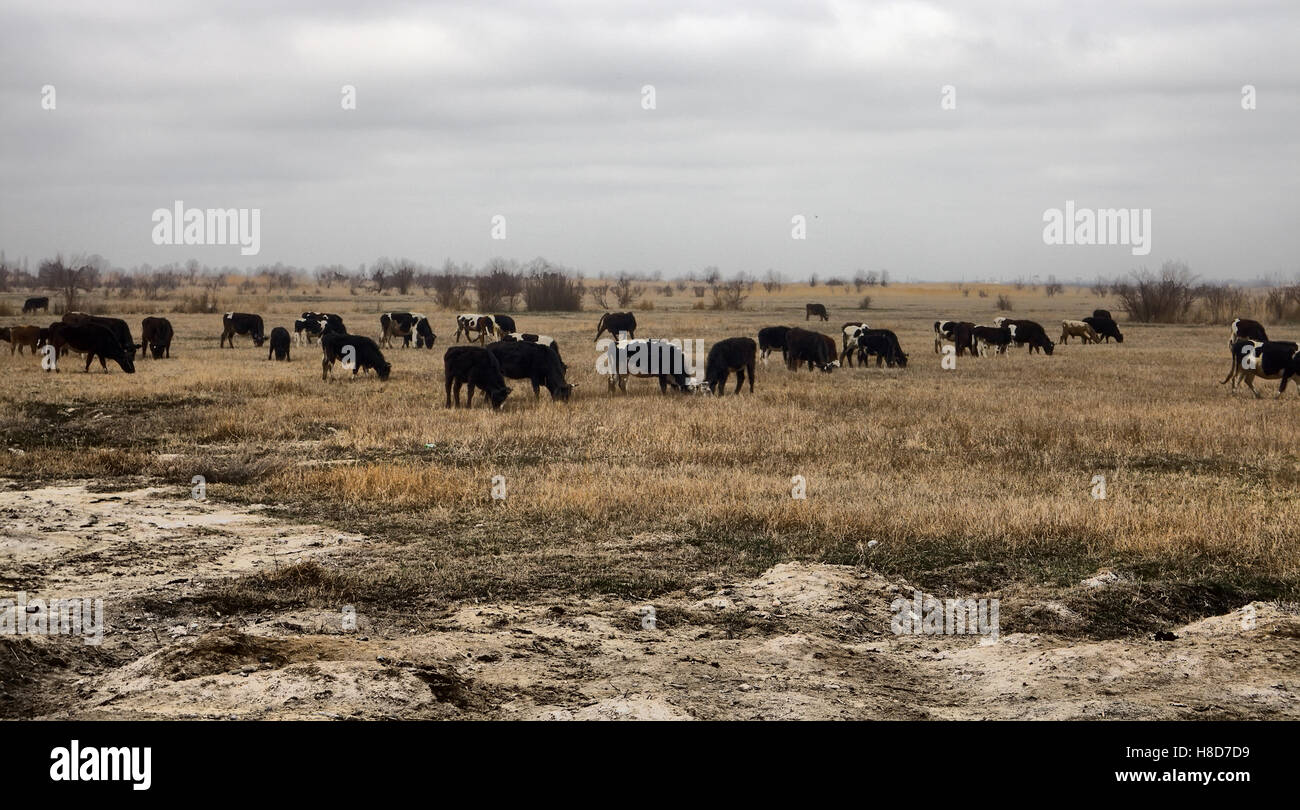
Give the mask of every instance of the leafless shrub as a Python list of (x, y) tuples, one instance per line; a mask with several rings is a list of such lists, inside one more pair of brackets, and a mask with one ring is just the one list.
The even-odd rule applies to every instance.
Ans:
[(1117, 282), (1111, 289), (1132, 320), (1140, 322), (1175, 323), (1184, 322), (1195, 299), (1192, 283), (1195, 277), (1185, 263), (1166, 260), (1157, 274), (1143, 268), (1132, 272), (1133, 280)]

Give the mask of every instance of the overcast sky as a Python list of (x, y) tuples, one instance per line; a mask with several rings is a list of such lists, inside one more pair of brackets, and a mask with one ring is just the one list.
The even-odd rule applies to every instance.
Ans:
[[(887, 269), (896, 280), (1111, 276), (1178, 257), (1209, 278), (1295, 277), (1300, 270), (1300, 2), (912, 2), (869, 4), (801, 2), (348, 2), (81, 2), (0, 0), (0, 249), (34, 263), (56, 251), (100, 253), (118, 266), (198, 259), (216, 265), (362, 263), (386, 255), (432, 263), (541, 256), (589, 274), (626, 271), (680, 274), (715, 264), (727, 275), (776, 269), (792, 277)], [(261, 209), (261, 253), (245, 258), (236, 246), (155, 246), (151, 214), (178, 201), (189, 207)], [(1151, 209), (1151, 253), (1135, 257), (1128, 246), (1045, 246), (1043, 214), (1069, 200), (1081, 207)], [(795, 214), (808, 218), (807, 240), (790, 238)], [(1242, 109), (1242, 86), (1256, 86), (1256, 110)], [(356, 87), (356, 110), (342, 109), (342, 86)], [(492, 239), (492, 216), (505, 216), (506, 240)], [(956, 109), (941, 109), (944, 85), (955, 87)], [(55, 87), (55, 110), (41, 108), (45, 85)], [(653, 85), (655, 109), (643, 109), (643, 86)]]

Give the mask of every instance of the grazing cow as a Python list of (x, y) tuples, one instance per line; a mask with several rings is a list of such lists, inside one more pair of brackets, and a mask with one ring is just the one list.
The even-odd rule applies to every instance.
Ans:
[(1100, 337), (1091, 325), (1081, 320), (1063, 320), (1061, 337), (1059, 343), (1068, 344), (1069, 337), (1073, 336), (1081, 338), (1084, 344), (1100, 342)]
[(7, 327), (0, 331), (0, 338), (11, 343), (11, 356), (16, 351), (21, 354), (24, 347), (30, 348), (33, 356), (41, 342), (41, 328), (36, 326), (17, 326), (13, 327)]
[(403, 338), (403, 349), (410, 346), (412, 336), (416, 336), (416, 348), (425, 348), (432, 349), (436, 338), (427, 317), (419, 313), (393, 311), (382, 314), (380, 319), (381, 329), (381, 344), (391, 349), (393, 336)]
[(335, 332), (346, 335), (347, 331), (342, 319), (337, 313), (302, 312), (302, 317), (294, 321), (294, 336), (300, 345), (305, 345), (326, 333)]
[(786, 362), (788, 370), (795, 371), (805, 362), (810, 370), (815, 366), (824, 372), (830, 373), (840, 364), (836, 359), (836, 346), (833, 339), (820, 333), (793, 327), (787, 335), (787, 347)]
[(391, 367), (374, 341), (367, 337), (337, 333), (322, 334), (320, 342), (323, 354), (322, 365), (322, 380), (328, 380), (335, 360), (342, 360), (345, 369), (350, 367), (354, 376), (362, 369), (375, 370), (380, 381), (385, 381), (390, 377)]
[(277, 361), (291, 361), (290, 350), (291, 338), (287, 329), (277, 326), (270, 332), (268, 359), (269, 361), (274, 356)]
[(75, 324), (62, 321), (50, 326), (51, 344), (58, 348), (65, 345), (72, 350), (86, 355), (85, 372), (89, 372), (90, 365), (95, 357), (99, 358), (103, 370), (107, 373), (106, 359), (114, 360), (127, 374), (135, 372), (132, 351), (128, 351), (113, 332), (107, 326), (87, 321)]
[(766, 366), (769, 354), (778, 349), (782, 352), (784, 361), (786, 354), (786, 340), (791, 327), (783, 326), (768, 326), (760, 329), (758, 333), (758, 346), (761, 352), (760, 357)]
[(1104, 309), (1095, 309), (1092, 314), (1092, 317), (1098, 318), (1109, 319), (1113, 319), (1113, 317), (1109, 311)]
[[(883, 363), (892, 369), (895, 365), (905, 369), (907, 365), (907, 356), (903, 351), (895, 333), (886, 329), (863, 329), (858, 334), (856, 346), (850, 346), (846, 352), (856, 348), (859, 360), (864, 366), (871, 355), (877, 356), (877, 368)], [(852, 362), (851, 356), (849, 360), (850, 366)]]
[(518, 330), (512, 316), (500, 314), (493, 314), (492, 317), (498, 336), (502, 335), (509, 332), (515, 332)]
[(134, 361), (136, 350), (142, 347), (134, 342), (128, 324), (123, 319), (91, 315), (83, 312), (67, 312), (62, 317), (63, 322), (72, 325), (95, 324), (107, 328), (119, 342), (127, 355)]
[(1237, 318), (1230, 324), (1229, 346), (1240, 340), (1250, 340), (1262, 342), (1268, 342), (1266, 331), (1261, 323), (1254, 320)]
[(753, 394), (757, 345), (753, 339), (746, 337), (735, 337), (722, 340), (712, 346), (707, 356), (705, 367), (705, 383), (707, 390), (720, 397), (724, 395), (727, 380), (730, 373), (735, 372), (737, 376), (735, 393), (739, 395), (748, 371), (749, 389)]
[(975, 346), (974, 355), (979, 356), (985, 355), (990, 346), (994, 347), (997, 354), (1005, 354), (1008, 346), (1012, 341), (1012, 332), (1009, 326), (988, 326), (978, 325), (971, 330), (971, 336)]
[(294, 331), (297, 342), (301, 345), (306, 345), (310, 343), (321, 335), (323, 328), (322, 321), (304, 317), (294, 321)]
[(634, 314), (630, 312), (606, 312), (601, 317), (598, 323), (598, 329), (595, 340), (599, 340), (601, 334), (607, 331), (616, 339), (623, 339), (626, 332), (626, 339), (634, 339), (637, 324)]
[(49, 297), (30, 297), (25, 300), (22, 309), (22, 313), (27, 314), (38, 310), (42, 310), (48, 313), (49, 309)]
[(1107, 343), (1112, 336), (1119, 343), (1123, 343), (1124, 338), (1118, 329), (1117, 325), (1114, 320), (1094, 316), (1081, 319), (1087, 324), (1092, 327), (1099, 337)]
[(864, 331), (870, 328), (865, 322), (848, 322), (842, 325), (842, 346), (843, 352), (841, 360), (848, 354), (851, 346), (857, 346), (859, 335)]
[[(53, 323), (50, 327), (44, 327), (40, 328), (37, 349), (46, 345), (53, 345), (56, 350), (56, 356), (65, 356), (69, 351), (67, 344), (61, 341), (56, 343), (54, 339), (54, 331), (52, 327), (62, 325), (62, 321)], [(7, 334), (8, 330), (0, 330), (5, 334), (0, 334), (0, 339), (8, 340)]]
[[(500, 336), (500, 340), (506, 342), (519, 342), (532, 343), (548, 347), (555, 351), (558, 358), (560, 355), (557, 340), (549, 336), (530, 333), (523, 333), (511, 331), (505, 332)], [(561, 356), (561, 364), (564, 365)], [(567, 366), (565, 368), (567, 372)]]
[(141, 345), (141, 359), (146, 359), (152, 352), (154, 359), (160, 359), (165, 356), (170, 358), (170, 347), (174, 334), (173, 328), (168, 318), (158, 317), (147, 317), (142, 320)]
[(940, 352), (945, 341), (954, 344), (957, 356), (961, 356), (967, 351), (977, 355), (973, 334), (976, 325), (970, 322), (954, 321), (936, 321), (934, 325), (935, 339), (934, 345), (936, 354)]
[[(467, 341), (483, 343), (488, 336), (496, 335), (496, 326), (493, 316), (473, 313), (463, 313), (456, 316), (457, 330), (454, 341), (459, 342), (462, 333), (466, 337)], [(476, 333), (474, 337), (469, 334), (472, 332)]]
[(446, 392), (446, 408), (452, 408), (454, 386), (455, 407), (460, 407), (460, 393), (463, 386), (468, 385), (466, 407), (471, 407), (475, 389), (481, 389), (489, 400), (493, 409), (499, 409), (512, 390), (506, 385), (501, 366), (495, 354), (486, 348), (474, 346), (453, 346), (448, 349), (444, 356), (444, 377)]
[(694, 373), (694, 369), (689, 367), (680, 346), (671, 342), (652, 338), (619, 340), (610, 344), (606, 351), (606, 356), (597, 362), (597, 372), (606, 374), (609, 391), (613, 393), (616, 387), (626, 394), (626, 381), (629, 376), (658, 379), (662, 393), (666, 394), (669, 384), (682, 393), (687, 393), (693, 389), (686, 376)]
[(496, 359), (505, 378), (529, 380), (534, 391), (535, 400), (539, 398), (540, 386), (545, 385), (553, 401), (568, 401), (573, 388), (565, 379), (566, 369), (555, 350), (547, 345), (534, 342), (504, 340), (489, 344), (486, 348)]
[(1288, 341), (1256, 341), (1245, 339), (1235, 342), (1230, 350), (1230, 372), (1220, 384), (1226, 383), (1231, 380), (1233, 389), (1241, 382), (1245, 382), (1257, 399), (1261, 394), (1253, 387), (1253, 381), (1256, 377), (1267, 380), (1282, 379), (1277, 395), (1281, 396), (1290, 377), (1300, 373), (1300, 344)]
[(816, 303), (807, 303), (805, 309), (805, 320), (807, 321), (814, 316), (818, 316), (821, 321), (829, 321), (829, 316), (824, 305)]
[(223, 330), (220, 344), (223, 348), (229, 340), (229, 347), (233, 349), (233, 336), (238, 335), (251, 337), (255, 346), (260, 347), (266, 340), (262, 316), (256, 314), (232, 312), (228, 312), (223, 315)]
[(1043, 327), (1035, 321), (1016, 319), (1007, 319), (1002, 325), (1010, 330), (1012, 339), (1018, 347), (1028, 344), (1028, 351), (1031, 355), (1035, 350), (1040, 350), (1048, 355), (1052, 355), (1055, 344), (1048, 337)]

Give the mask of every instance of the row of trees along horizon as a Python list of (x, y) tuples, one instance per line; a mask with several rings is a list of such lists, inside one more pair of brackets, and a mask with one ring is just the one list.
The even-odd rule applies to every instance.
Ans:
[[(98, 292), (109, 298), (163, 300), (182, 290), (198, 291), (179, 302), (172, 312), (216, 312), (218, 294), (233, 286), (241, 293), (310, 291), (344, 286), (350, 294), (410, 295), (418, 290), (444, 309), (465, 309), (473, 303), (482, 311), (580, 311), (586, 298), (596, 309), (654, 308), (647, 295), (670, 297), (679, 294), (694, 296), (696, 309), (739, 310), (758, 286), (770, 294), (791, 284), (781, 273), (769, 269), (760, 279), (743, 272), (726, 279), (715, 265), (666, 281), (660, 271), (646, 276), (624, 273), (589, 278), (540, 257), (526, 263), (495, 257), (479, 268), (447, 260), (438, 270), (407, 259), (382, 258), (351, 271), (341, 265), (325, 265), (309, 270), (279, 263), (246, 270), (204, 265), (195, 260), (156, 267), (146, 264), (123, 270), (97, 254), (42, 259), (35, 274), (27, 270), (27, 262), (10, 262), (0, 253), (0, 292), (49, 290), (56, 294), (65, 312), (75, 310), (85, 294)], [(1112, 308), (1124, 311), (1132, 321), (1163, 323), (1226, 323), (1236, 317), (1253, 317), (1272, 322), (1300, 322), (1300, 283), (1276, 284), (1262, 291), (1227, 283), (1200, 283), (1185, 262), (1166, 261), (1157, 272), (1142, 267), (1112, 281), (1101, 277), (1086, 288), (1098, 299), (1115, 298)], [(857, 271), (851, 278), (811, 276), (804, 284), (836, 293), (890, 286), (889, 271)], [(1018, 278), (1010, 283), (1016, 290), (1041, 291), (1049, 298), (1064, 292), (1066, 286), (1050, 276), (1042, 283)], [(967, 297), (974, 288), (982, 298), (989, 294), (979, 283), (958, 282), (953, 286)], [(1009, 296), (998, 296), (998, 310), (1014, 309)], [(858, 309), (870, 308), (871, 295), (859, 300)]]

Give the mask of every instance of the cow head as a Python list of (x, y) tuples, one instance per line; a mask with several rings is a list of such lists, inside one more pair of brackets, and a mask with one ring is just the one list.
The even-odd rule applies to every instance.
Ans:
[(153, 344), (149, 348), (154, 359), (161, 359), (163, 356), (165, 347), (160, 344)]
[(833, 361), (819, 365), (820, 370), (826, 373), (831, 373), (836, 368), (840, 367), (839, 361)]
[(900, 351), (897, 355), (897, 362), (900, 368), (907, 368), (908, 355)]
[(253, 335), (252, 339), (256, 347), (260, 347), (267, 339), (265, 335), (259, 332), (259, 333)]
[(391, 373), (391, 364), (384, 362), (375, 366), (376, 373), (380, 381), (387, 381)]
[(493, 409), (499, 409), (511, 392), (511, 388), (507, 386), (503, 386), (490, 392), (489, 393), (489, 398)]
[(1044, 352), (1048, 355), (1052, 355), (1054, 348), (1055, 344), (1050, 339), (1046, 339), (1042, 347)]

